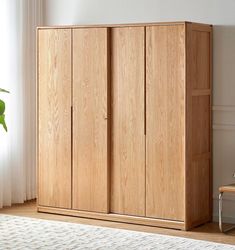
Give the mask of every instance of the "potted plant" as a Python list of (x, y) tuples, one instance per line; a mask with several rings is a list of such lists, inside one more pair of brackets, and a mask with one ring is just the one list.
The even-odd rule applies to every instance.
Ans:
[[(7, 132), (7, 127), (5, 121), (5, 103), (4, 101), (0, 99), (0, 124), (2, 125), (6, 132)], [(10, 91), (5, 90), (0, 88), (0, 92), (10, 93), (8, 92)]]

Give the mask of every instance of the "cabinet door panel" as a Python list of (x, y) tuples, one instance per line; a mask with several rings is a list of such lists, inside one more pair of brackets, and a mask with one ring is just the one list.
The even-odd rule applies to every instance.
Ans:
[(115, 213), (141, 216), (145, 216), (145, 157), (144, 112), (144, 100), (145, 84), (144, 80), (145, 40), (145, 27), (126, 27), (124, 28), (112, 28), (112, 41), (111, 45), (112, 53), (112, 62), (111, 60), (112, 74), (111, 78), (112, 86), (112, 144), (111, 193), (111, 212)]
[(73, 30), (73, 122), (73, 209), (100, 212), (108, 212), (108, 145), (108, 126), (107, 122), (108, 116), (108, 110), (107, 106), (108, 98), (108, 28), (80, 28)]
[(185, 192), (184, 188), (185, 182), (185, 84), (185, 52), (184, 54), (185, 44), (184, 25), (173, 25), (169, 26), (154, 26), (146, 28), (146, 110), (146, 181), (146, 216), (165, 219), (178, 220), (184, 220), (184, 204)]
[(47, 30), (39, 30), (38, 37), (38, 178), (39, 184), (38, 195), (39, 205), (46, 206), (50, 206), (64, 208), (71, 208), (71, 31), (68, 29), (49, 29)]

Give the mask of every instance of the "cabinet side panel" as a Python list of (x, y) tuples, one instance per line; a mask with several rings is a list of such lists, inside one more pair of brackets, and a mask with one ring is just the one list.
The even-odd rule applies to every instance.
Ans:
[(185, 181), (185, 25), (172, 25), (170, 26), (154, 26), (146, 28), (146, 47), (147, 49), (146, 60), (146, 154), (147, 161), (146, 168), (147, 182), (146, 197), (146, 216), (157, 218), (184, 221)]
[(190, 228), (197, 225), (207, 222), (211, 219), (212, 201), (212, 184), (211, 153), (212, 149), (211, 144), (211, 99), (212, 69), (212, 27), (210, 26), (195, 24), (187, 24), (187, 109), (187, 136), (186, 143), (187, 147), (186, 162), (186, 177), (187, 175), (186, 184), (186, 228)]
[(145, 62), (145, 27), (124, 27), (122, 28), (112, 28), (112, 45), (111, 43), (112, 57), (111, 63), (112, 71), (111, 79), (112, 85), (112, 157), (111, 180), (111, 212), (121, 214), (141, 216), (145, 216), (145, 146), (144, 123), (145, 116), (144, 112), (145, 78), (144, 68)]
[(38, 33), (38, 193), (39, 205), (63, 208), (71, 208), (71, 29), (52, 30), (39, 30)]
[(81, 28), (73, 30), (73, 209), (97, 212), (108, 212), (108, 186), (107, 139), (107, 123), (108, 119), (107, 108), (108, 66), (107, 64), (108, 60), (108, 28)]

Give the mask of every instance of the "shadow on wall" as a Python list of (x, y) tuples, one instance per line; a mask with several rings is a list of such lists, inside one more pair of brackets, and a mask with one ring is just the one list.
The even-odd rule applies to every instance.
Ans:
[[(232, 175), (235, 171), (235, 95), (235, 26), (216, 26), (215, 24), (213, 31), (213, 107), (213, 175), (214, 197), (215, 200), (214, 205), (214, 215), (217, 216), (218, 206), (218, 186), (235, 182), (235, 180)], [(225, 197), (224, 209), (225, 217), (229, 220), (235, 222), (235, 197), (231, 195)]]

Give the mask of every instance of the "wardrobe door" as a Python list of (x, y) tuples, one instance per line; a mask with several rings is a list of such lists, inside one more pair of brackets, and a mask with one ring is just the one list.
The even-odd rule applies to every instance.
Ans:
[(146, 28), (146, 126), (146, 207), (146, 216), (165, 219), (184, 221), (185, 177), (185, 31), (184, 25), (166, 25), (164, 26), (151, 26)]
[(108, 28), (79, 28), (73, 30), (73, 209), (100, 212), (108, 212), (108, 133), (108, 43)]
[(145, 89), (145, 27), (123, 27), (121, 28), (112, 28), (112, 41), (111, 45), (112, 53), (111, 63), (112, 71), (111, 79), (112, 85), (112, 147), (111, 182), (111, 212), (121, 214), (141, 216), (145, 216), (145, 147), (144, 120), (145, 116), (144, 103), (145, 99), (144, 95)]
[(71, 29), (46, 29), (38, 31), (38, 183), (38, 201), (39, 205), (63, 208), (71, 208)]

